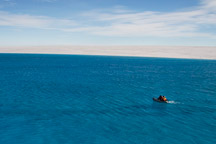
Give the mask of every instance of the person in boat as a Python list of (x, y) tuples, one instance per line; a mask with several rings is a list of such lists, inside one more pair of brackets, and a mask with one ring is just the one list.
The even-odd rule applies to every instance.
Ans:
[(158, 100), (162, 101), (163, 97), (160, 95), (158, 98)]
[(167, 98), (164, 96), (162, 96), (162, 101), (167, 101)]
[(167, 98), (165, 96), (161, 96), (161, 94), (158, 99), (158, 100), (163, 101), (167, 101)]

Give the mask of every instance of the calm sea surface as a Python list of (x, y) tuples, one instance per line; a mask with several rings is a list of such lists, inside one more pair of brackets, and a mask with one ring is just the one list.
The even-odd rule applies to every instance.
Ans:
[[(216, 61), (204, 60), (194, 60), (155, 58), (120, 57), (100, 56), (47, 55), (12, 54), (0, 54), (0, 143), (3, 144), (115, 144), (184, 144), (216, 144)], [(153, 102), (152, 98), (161, 95), (166, 95), (171, 102), (167, 104), (163, 103)]]

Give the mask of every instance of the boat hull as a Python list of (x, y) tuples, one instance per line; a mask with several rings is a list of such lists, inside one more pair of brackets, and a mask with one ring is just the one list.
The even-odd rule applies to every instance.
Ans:
[(154, 99), (152, 100), (163, 103), (168, 103), (168, 101), (162, 101), (156, 98), (152, 98)]

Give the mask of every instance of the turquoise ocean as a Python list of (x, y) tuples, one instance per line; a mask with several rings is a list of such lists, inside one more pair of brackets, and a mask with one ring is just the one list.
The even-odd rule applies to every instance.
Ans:
[[(64, 55), (29, 54), (0, 54), (0, 143), (3, 144), (146, 144), (216, 144), (216, 60), (203, 60), (181, 59), (129, 57), (99, 56)], [(159, 103), (152, 100), (153, 97), (157, 97), (160, 95), (165, 95), (170, 103)]]

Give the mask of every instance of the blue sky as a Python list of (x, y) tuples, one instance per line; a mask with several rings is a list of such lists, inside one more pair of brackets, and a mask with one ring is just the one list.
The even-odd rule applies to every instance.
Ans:
[(55, 0), (0, 0), (0, 46), (37, 45), (160, 45), (195, 46), (216, 46), (216, 0), (138, 0)]

